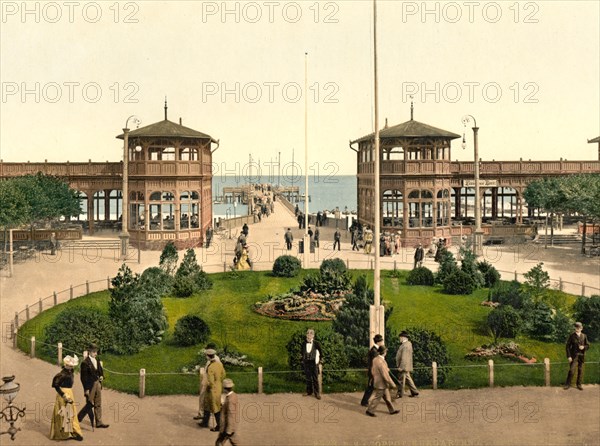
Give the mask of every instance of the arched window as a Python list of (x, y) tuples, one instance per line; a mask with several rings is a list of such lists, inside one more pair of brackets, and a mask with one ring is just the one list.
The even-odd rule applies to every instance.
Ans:
[(404, 205), (402, 192), (398, 190), (386, 190), (383, 194), (382, 206), (383, 216), (383, 226), (388, 227), (403, 228), (403, 209)]
[(409, 227), (433, 227), (433, 195), (431, 191), (423, 189), (425, 190), (414, 190), (409, 193), (408, 201), (409, 213)]

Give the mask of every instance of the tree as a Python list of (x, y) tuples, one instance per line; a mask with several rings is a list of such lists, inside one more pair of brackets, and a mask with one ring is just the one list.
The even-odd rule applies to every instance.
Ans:
[(594, 295), (590, 298), (584, 297), (579, 297), (573, 306), (575, 319), (583, 324), (586, 333), (591, 341), (596, 341), (600, 340), (600, 295)]
[(477, 257), (472, 250), (467, 249), (464, 247), (460, 247), (461, 263), (461, 271), (467, 275), (471, 278), (476, 288), (482, 287), (485, 283), (483, 275), (479, 269), (477, 265)]
[[(551, 215), (551, 223), (552, 221), (555, 213), (565, 212), (567, 200), (564, 192), (563, 181), (561, 178), (551, 177), (534, 181), (528, 184), (523, 194), (524, 197), (529, 206), (540, 208)], [(551, 242), (553, 239), (553, 225), (551, 224)]]
[(586, 236), (588, 219), (592, 224), (600, 220), (600, 174), (583, 174), (581, 175), (570, 176), (562, 179), (562, 185), (565, 197), (565, 206), (570, 212), (580, 214), (583, 220), (583, 231), (581, 252), (585, 253)]
[(435, 279), (437, 283), (443, 284), (447, 277), (456, 271), (458, 271), (458, 266), (453, 254), (449, 250), (443, 249), (442, 253), (440, 258), (438, 271), (436, 275)]
[(173, 242), (169, 242), (163, 249), (160, 258), (159, 263), (159, 267), (164, 270), (167, 274), (172, 275), (176, 272), (177, 264), (179, 259), (177, 250)]
[(494, 343), (497, 343), (498, 338), (502, 337), (509, 338), (514, 338), (518, 333), (521, 323), (521, 319), (517, 311), (512, 307), (508, 305), (504, 305), (494, 309), (488, 314), (487, 323), (490, 330), (494, 337)]
[(550, 286), (550, 278), (547, 272), (542, 270), (543, 262), (540, 262), (528, 272), (524, 274), (526, 281), (523, 285), (526, 292), (535, 300), (541, 300), (545, 297)]

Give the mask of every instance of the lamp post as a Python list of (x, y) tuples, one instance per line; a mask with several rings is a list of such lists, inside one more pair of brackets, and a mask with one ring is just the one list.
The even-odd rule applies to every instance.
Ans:
[(128, 140), (129, 131), (128, 124), (131, 119), (138, 127), (141, 122), (135, 115), (127, 117), (125, 128), (123, 128), (124, 136), (123, 161), (123, 174), (122, 197), (122, 231), (120, 235), (121, 243), (121, 254), (124, 260), (127, 255), (127, 251), (129, 243), (128, 222), (128, 157), (129, 159)]
[[(475, 201), (474, 206), (475, 218), (474, 253), (477, 257), (483, 255), (483, 251), (482, 247), (483, 243), (483, 234), (481, 226), (481, 206), (479, 180), (479, 164), (478, 141), (478, 129), (475, 118), (471, 115), (466, 115), (462, 117), (462, 122), (465, 128), (468, 123), (472, 120), (474, 124), (472, 128), (474, 136), (474, 170), (475, 192)], [(466, 150), (466, 139), (464, 131), (463, 136), (462, 148)]]
[(0, 393), (8, 403), (8, 406), (3, 409), (0, 413), (0, 420), (5, 419), (10, 425), (7, 431), (3, 432), (0, 432), (0, 435), (6, 434), (10, 435), (12, 441), (13, 440), (17, 432), (21, 430), (20, 428), (15, 428), (14, 424), (16, 423), (19, 417), (25, 417), (25, 407), (20, 409), (12, 404), (18, 393), (20, 388), (19, 384), (14, 382), (15, 376), (11, 376), (3, 377), (4, 384), (0, 388)]

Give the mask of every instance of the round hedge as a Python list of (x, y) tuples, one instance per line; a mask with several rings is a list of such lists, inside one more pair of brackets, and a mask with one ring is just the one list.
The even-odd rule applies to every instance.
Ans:
[(277, 277), (296, 277), (301, 268), (301, 264), (299, 260), (295, 257), (290, 255), (284, 255), (278, 257), (274, 262), (272, 270), (272, 274)]
[(432, 271), (425, 267), (419, 267), (410, 271), (407, 277), (407, 284), (412, 285), (419, 285), (432, 286), (434, 283), (434, 276)]
[(210, 335), (210, 329), (206, 323), (200, 317), (193, 315), (186, 315), (176, 322), (173, 339), (176, 344), (182, 346), (189, 346), (199, 344), (205, 342)]
[(455, 295), (467, 295), (472, 294), (476, 287), (476, 284), (474, 280), (470, 275), (466, 273), (461, 270), (456, 270), (446, 277), (443, 283), (443, 289), (445, 293)]

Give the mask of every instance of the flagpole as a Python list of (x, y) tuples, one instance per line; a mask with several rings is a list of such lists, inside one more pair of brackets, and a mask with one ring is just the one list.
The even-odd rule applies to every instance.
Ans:
[(379, 334), (385, 337), (385, 331), (384, 308), (381, 303), (380, 245), (380, 214), (381, 210), (380, 197), (380, 142), (379, 119), (378, 80), (377, 36), (377, 1), (373, 0), (373, 42), (374, 50), (373, 54), (374, 60), (374, 125), (375, 129), (374, 144), (374, 233), (373, 241), (374, 247), (374, 304), (370, 309), (370, 343), (372, 346), (372, 340), (375, 334)]
[(305, 71), (304, 94), (305, 102), (304, 125), (305, 151), (305, 182), (304, 205), (304, 230), (303, 243), (304, 247), (303, 260), (303, 267), (308, 269), (310, 256), (310, 238), (308, 234), (309, 211), (308, 200), (309, 193), (308, 186), (308, 53), (305, 51)]

